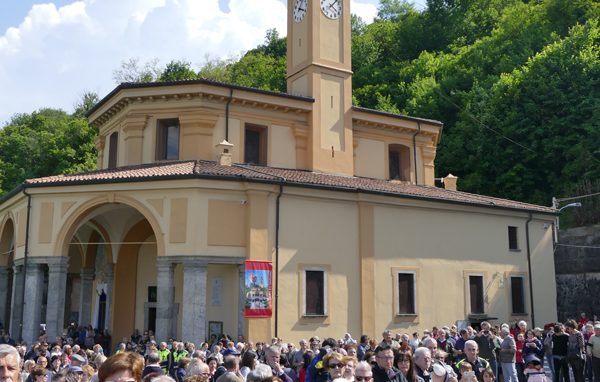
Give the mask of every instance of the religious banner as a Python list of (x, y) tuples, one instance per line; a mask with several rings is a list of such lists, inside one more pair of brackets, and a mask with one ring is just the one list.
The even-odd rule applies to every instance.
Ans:
[(245, 305), (244, 316), (252, 318), (270, 318), (272, 315), (272, 263), (267, 261), (245, 261)]

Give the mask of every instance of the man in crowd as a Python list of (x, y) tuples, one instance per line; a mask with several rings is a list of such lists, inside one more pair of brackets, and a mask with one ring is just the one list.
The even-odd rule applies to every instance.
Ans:
[(479, 382), (483, 382), (483, 371), (489, 367), (489, 362), (482, 358), (478, 356), (478, 346), (476, 342), (472, 340), (465, 341), (464, 350), (465, 358), (457, 362), (455, 368), (459, 375), (460, 380), (460, 368), (463, 363), (467, 363), (471, 364), (473, 370)]
[(491, 331), (491, 325), (485, 321), (481, 323), (481, 329), (474, 338), (474, 340), (477, 344), (479, 349), (479, 355), (488, 361), (490, 367), (497, 379), (497, 368), (496, 351), (496, 347), (497, 339)]
[(145, 368), (144, 369), (142, 374), (142, 378), (149, 374), (154, 373), (159, 373), (163, 376), (165, 374), (162, 369), (160, 365), (160, 357), (158, 353), (153, 352), (148, 355)]
[(308, 348), (308, 344), (306, 340), (302, 338), (299, 342), (299, 345), (301, 347), (294, 352), (293, 353), (291, 357), (291, 366), (297, 371), (300, 369), (303, 363), (303, 358), (305, 353)]
[(399, 349), (400, 345), (397, 341), (392, 338), (392, 333), (391, 331), (386, 329), (382, 334), (383, 338), (382, 342), (378, 345), (380, 346), (385, 345), (391, 346), (392, 350)]
[(504, 382), (518, 382), (518, 378), (516, 368), (516, 344), (514, 338), (510, 334), (510, 330), (507, 326), (503, 326), (500, 330), (500, 334), (502, 339), (499, 352), (499, 360), (501, 365)]
[(594, 333), (589, 339), (587, 347), (588, 354), (591, 358), (594, 380), (600, 382), (600, 324), (594, 324)]
[(469, 339), (468, 329), (464, 328), (459, 331), (459, 337), (456, 341), (454, 348), (454, 357), (456, 361), (463, 359), (465, 355), (464, 354), (464, 348), (465, 344)]
[(354, 381), (358, 382), (371, 382), (373, 378), (372, 368), (371, 367), (367, 362), (363, 361), (359, 362), (355, 369)]
[(413, 357), (413, 360), (415, 369), (415, 373), (426, 382), (431, 382), (431, 376), (430, 371), (432, 363), (432, 358), (431, 351), (426, 347), (420, 347), (415, 350)]
[(398, 369), (393, 366), (394, 353), (392, 347), (387, 343), (382, 343), (375, 349), (376, 359), (376, 365), (372, 370), (374, 382), (408, 382), (404, 376)]
[(285, 382), (292, 382), (292, 378), (287, 374), (285, 373), (284, 369), (280, 363), (281, 352), (279, 346), (275, 345), (270, 345), (272, 346), (267, 347), (265, 351), (265, 363), (272, 368), (273, 375), (281, 378)]
[(19, 354), (15, 348), (9, 345), (5, 344), (0, 344), (0, 381), (7, 382), (20, 382), (20, 358)]

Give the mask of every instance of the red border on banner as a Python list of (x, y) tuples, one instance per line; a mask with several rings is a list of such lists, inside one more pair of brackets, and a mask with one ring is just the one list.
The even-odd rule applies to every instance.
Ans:
[(244, 310), (244, 317), (249, 318), (268, 318), (272, 317), (272, 263), (268, 261), (256, 261), (246, 260), (245, 265), (244, 290), (245, 296), (244, 301), (245, 305)]

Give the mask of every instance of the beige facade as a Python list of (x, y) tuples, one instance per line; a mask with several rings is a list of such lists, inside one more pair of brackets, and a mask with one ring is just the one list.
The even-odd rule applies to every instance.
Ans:
[[(555, 209), (437, 188), (434, 179), (434, 161), (443, 125), (438, 121), (391, 114), (351, 106), (349, 0), (344, 0), (340, 18), (330, 20), (313, 1), (303, 19), (296, 23), (289, 3), (288, 56), (288, 95), (203, 80), (154, 84), (121, 84), (89, 113), (90, 123), (98, 129), (98, 172), (30, 179), (0, 202), (0, 320), (15, 335), (33, 341), (38, 324), (45, 323), (51, 339), (71, 320), (109, 330), (116, 342), (136, 329), (154, 329), (159, 340), (174, 337), (200, 342), (208, 338), (212, 323), (221, 323), (225, 333), (245, 335), (255, 341), (277, 336), (294, 341), (311, 336), (377, 335), (387, 328), (403, 332), (462, 321), (534, 319), (536, 325), (556, 320), (552, 228)], [(243, 318), (244, 260), (266, 260), (274, 263), (274, 315), (270, 318)]]

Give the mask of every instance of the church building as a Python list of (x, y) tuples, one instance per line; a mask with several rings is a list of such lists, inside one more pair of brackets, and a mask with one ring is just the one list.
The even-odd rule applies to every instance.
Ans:
[[(36, 341), (40, 325), (44, 324), (51, 342), (70, 321), (110, 331), (114, 344), (138, 329), (155, 331), (157, 341), (175, 338), (200, 343), (214, 334), (243, 335), (255, 342), (277, 336), (292, 342), (315, 335), (340, 338), (346, 332), (378, 337), (384, 329), (409, 333), (436, 325), (525, 320), (538, 326), (557, 319), (552, 235), (557, 211), (553, 208), (457, 191), (455, 176), (444, 177), (442, 187), (436, 187), (434, 163), (444, 124), (438, 121), (352, 106), (350, 0), (288, 0), (287, 94), (201, 79), (177, 82), (120, 84), (89, 112), (89, 121), (97, 130), (98, 170), (90, 172), (30, 179), (0, 200), (0, 321), (13, 337)], [(272, 310), (268, 316), (252, 317), (245, 313), (249, 297), (246, 278), (247, 260), (272, 265), (268, 300)]]

